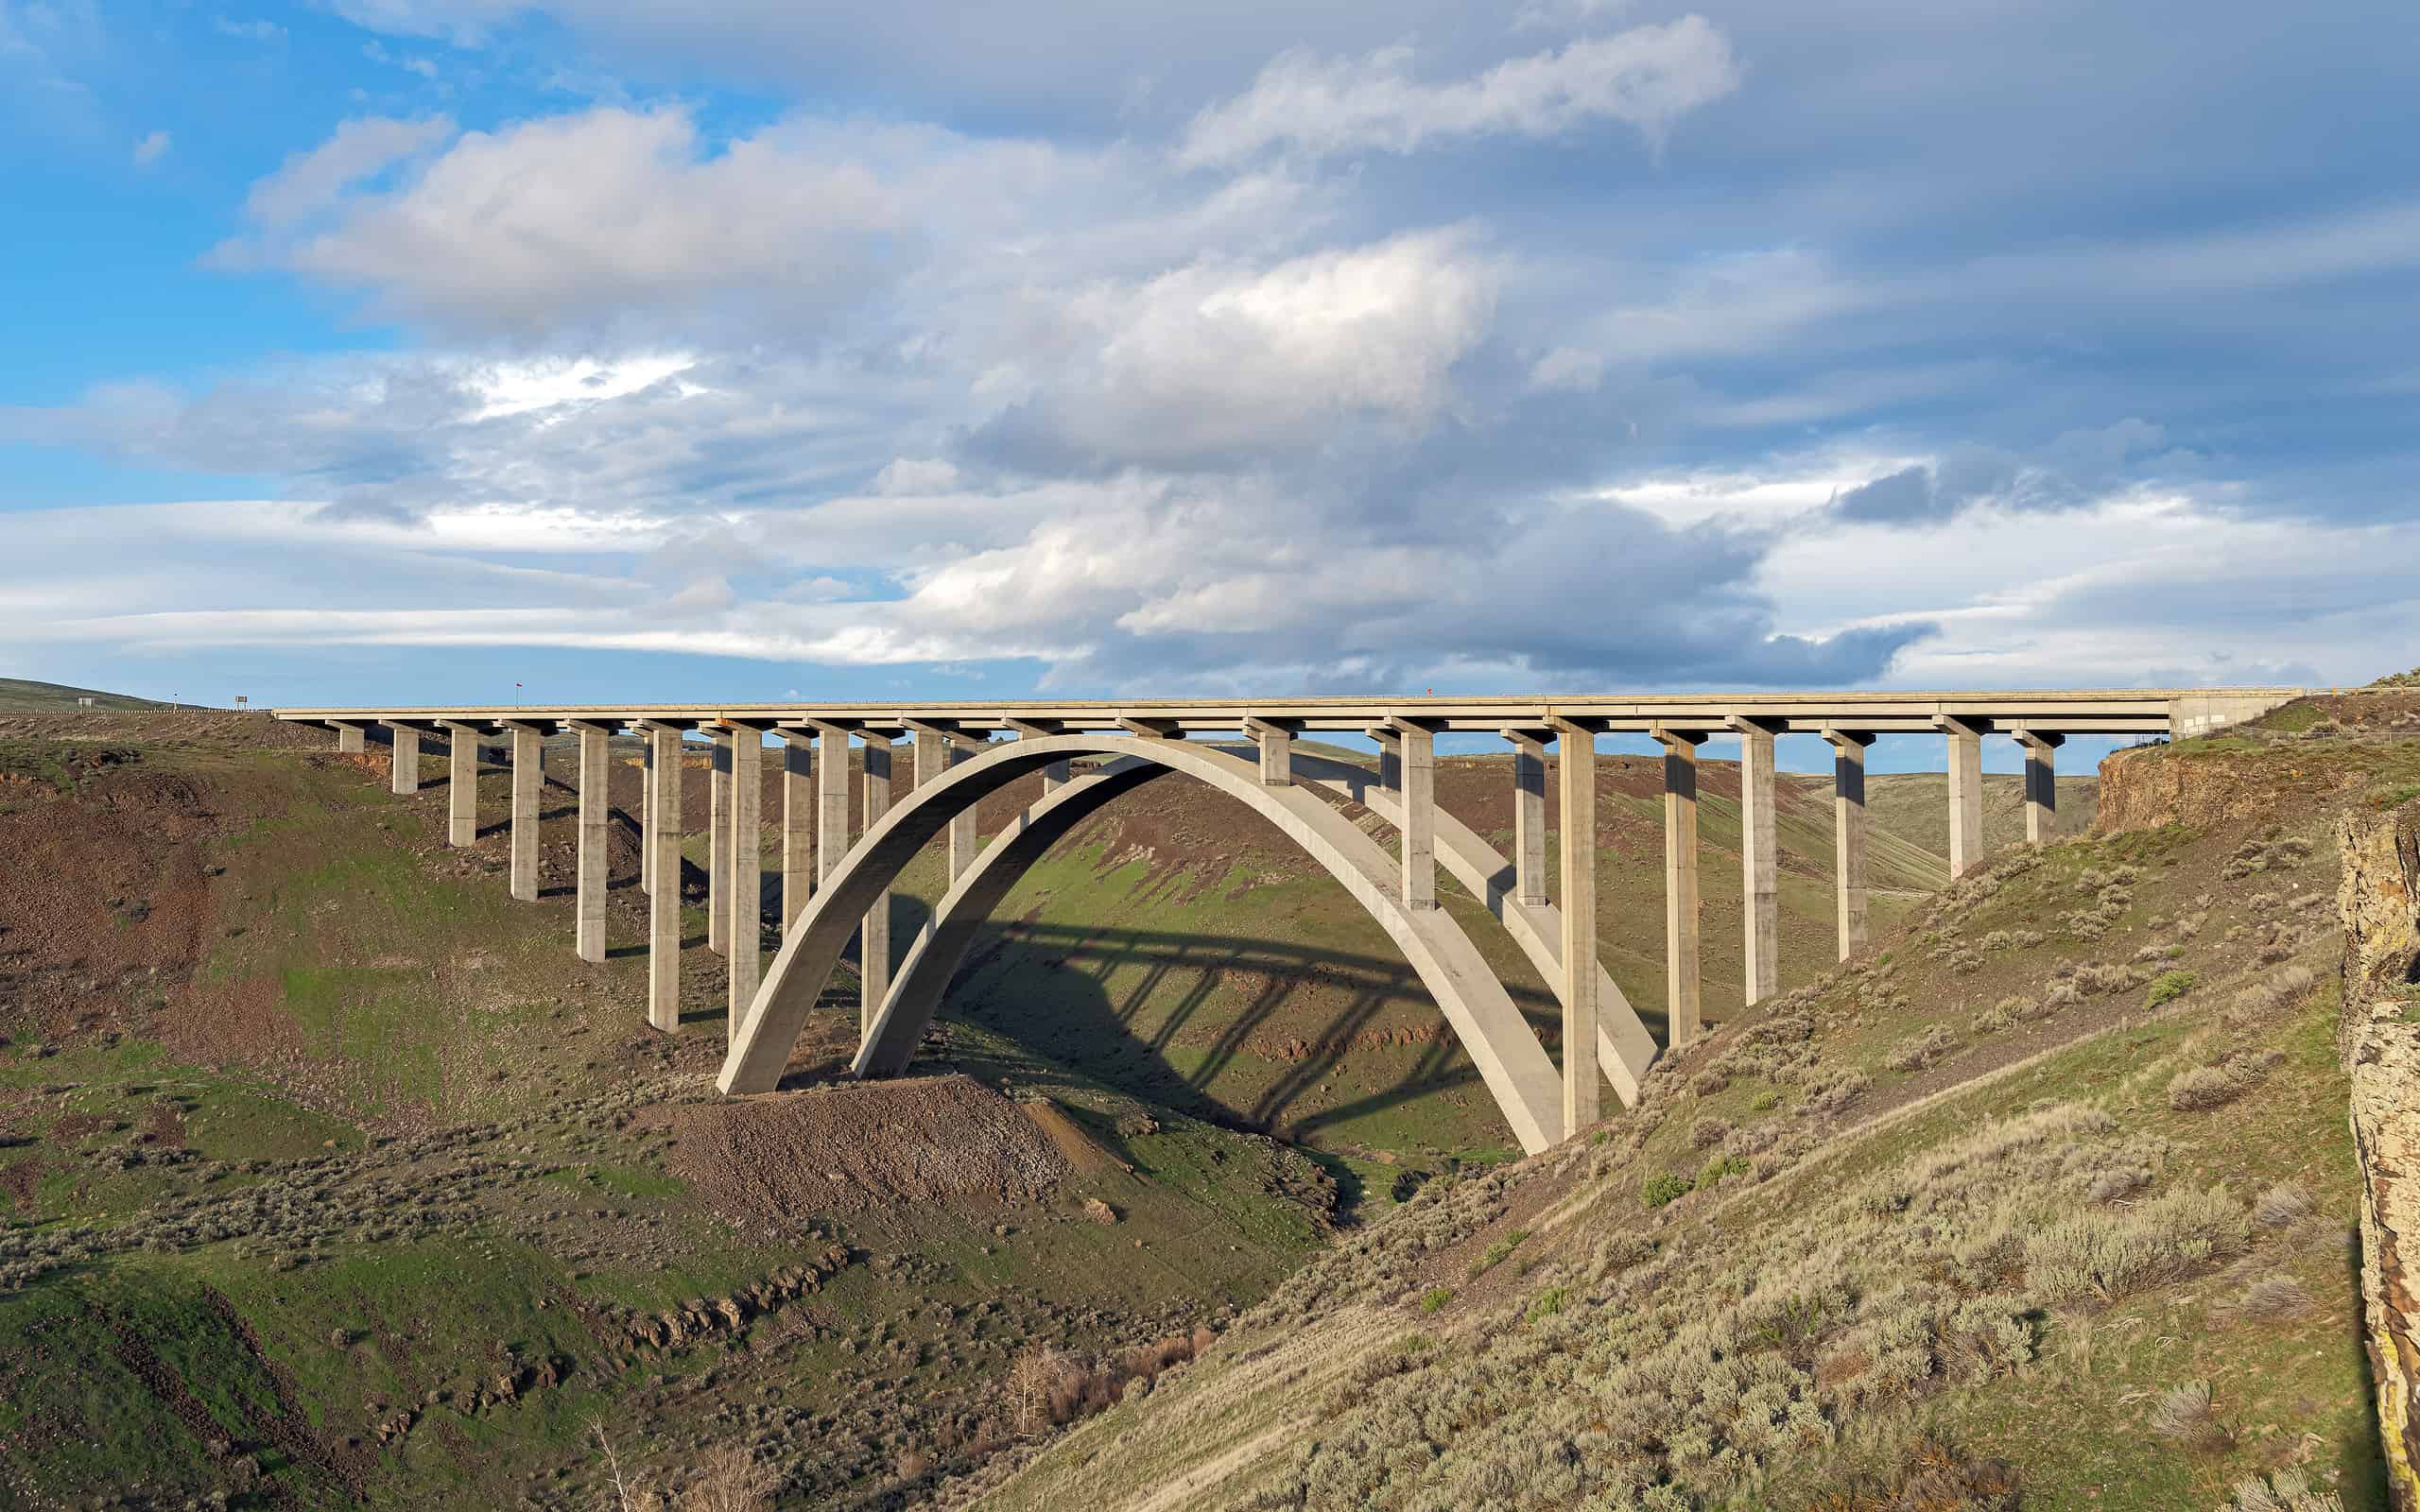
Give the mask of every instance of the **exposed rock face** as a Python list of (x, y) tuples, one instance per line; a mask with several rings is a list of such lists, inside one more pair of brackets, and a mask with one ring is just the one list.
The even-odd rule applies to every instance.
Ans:
[(2377, 1383), (2379, 1425), (2395, 1506), (2402, 1512), (2420, 1512), (2420, 1297), (2411, 1263), (2420, 1257), (2420, 805), (2416, 800), (2388, 814), (2347, 816), (2339, 830), (2344, 863), (2340, 902), (2344, 925), (2343, 1011), (2338, 1039), (2351, 1079), (2351, 1124), (2364, 1175), (2361, 1226), (2367, 1340)]

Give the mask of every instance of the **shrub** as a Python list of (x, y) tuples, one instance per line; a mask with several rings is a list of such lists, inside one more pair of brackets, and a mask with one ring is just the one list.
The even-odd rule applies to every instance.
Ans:
[(2312, 1299), (2295, 1278), (2281, 1274), (2273, 1274), (2255, 1280), (2227, 1304), (2225, 1311), (2236, 1315), (2257, 1319), (2268, 1319), (2296, 1315), (2308, 1310)]
[(1691, 1126), (1689, 1138), (1692, 1149), (1703, 1150), (1720, 1143), (1733, 1131), (1729, 1121), (1714, 1117), (1698, 1119)]
[(1527, 1229), (1516, 1229), (1492, 1243), (1481, 1254), (1471, 1262), (1468, 1270), (1470, 1277), (1475, 1280), (1504, 1261), (1530, 1236)]
[(2343, 1512), (2343, 1503), (2336, 1493), (2314, 1491), (2301, 1470), (2290, 1468), (2276, 1471), (2268, 1481), (2255, 1475), (2238, 1482), (2233, 1489), (2232, 1499), (2217, 1512)]
[(1778, 1107), (1781, 1101), (1781, 1093), (1776, 1090), (1770, 1089), (1758, 1093), (1751, 1102), (1751, 1110), (1758, 1113), (1770, 1111)]
[(2314, 1209), (2313, 1198), (2299, 1186), (2290, 1183), (2280, 1183), (2263, 1192), (2254, 1205), (2254, 1217), (2264, 1227), (2280, 1228), (2289, 1226), (2308, 1215)]
[(1887, 1057), (1886, 1063), (1892, 1069), (1903, 1072), (1912, 1072), (1938, 1061), (1957, 1047), (1958, 1041), (1945, 1025), (1935, 1023), (1920, 1035), (1900, 1042)]
[(2172, 970), (2161, 973), (2153, 980), (2146, 996), (2145, 1007), (2156, 1008), (2182, 996), (2193, 987), (2198, 979), (2197, 974), (2191, 971)]
[(2172, 1108), (2179, 1110), (2204, 1110), (2221, 1106), (2234, 1099), (2243, 1090), (2221, 1070), (2214, 1067), (2199, 1067), (2183, 1072), (2171, 1078), (2167, 1091), (2168, 1101)]
[(1568, 1297), (1568, 1287), (1557, 1285), (1544, 1289), (1530, 1302), (1525, 1315), (1530, 1324), (1561, 1313)]
[(1673, 1173), (1666, 1172), (1650, 1177), (1644, 1183), (1642, 1195), (1645, 1206), (1651, 1209), (1661, 1209), (1695, 1189), (1692, 1178)]
[(2215, 1417), (2210, 1388), (2206, 1383), (2195, 1382), (2172, 1387), (2158, 1400), (2152, 1414), (2151, 1428), (2159, 1436), (2179, 1442), (2191, 1449), (2208, 1451), (2225, 1448), (2230, 1437)]
[(1439, 1313), (1453, 1300), (1456, 1294), (1453, 1288), (1440, 1286), (1428, 1289), (1421, 1297), (1422, 1311), (1431, 1314)]
[(2241, 1253), (2250, 1242), (2250, 1223), (2222, 1191), (2198, 1192), (2181, 1190), (2124, 1212), (2089, 1211), (2062, 1219), (2036, 1232), (2025, 1244), (2025, 1261), (2031, 1288), (2050, 1302), (2095, 1297), (2107, 1302), (2151, 1285), (2175, 1280), (2210, 1263)]
[(1849, 1107), (1871, 1087), (1871, 1079), (1864, 1072), (1850, 1068), (1841, 1068), (1811, 1079), (1805, 1088), (1805, 1105), (1817, 1112), (1838, 1113)]
[(1900, 1465), (1888, 1475), (1860, 1474), (1841, 1488), (1819, 1492), (1807, 1504), (1808, 1512), (1895, 1512), (1922, 1507), (1927, 1512), (2015, 1512), (2021, 1504), (2017, 1476), (2012, 1467), (1998, 1460), (1975, 1461), (1946, 1440), (1926, 1436), (1908, 1449)]
[(1751, 1168), (1749, 1160), (1739, 1156), (1727, 1156), (1708, 1162), (1696, 1178), (1696, 1187), (1700, 1190), (1711, 1190), (1726, 1177), (1747, 1173)]

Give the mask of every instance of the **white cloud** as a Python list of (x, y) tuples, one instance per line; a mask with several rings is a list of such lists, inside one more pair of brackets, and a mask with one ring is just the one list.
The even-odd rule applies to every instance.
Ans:
[(1472, 78), (1432, 85), (1410, 77), (1411, 49), (1396, 45), (1357, 60), (1322, 60), (1298, 50), (1265, 67), (1249, 91), (1195, 117), (1181, 151), (1181, 161), (1198, 166), (1236, 163), (1280, 146), (1318, 156), (1370, 150), (1409, 153), (1434, 140), (1493, 135), (1552, 137), (1601, 119), (1627, 122), (1656, 143), (1679, 116), (1734, 91), (1740, 77), (1725, 36), (1701, 16), (1572, 42), (1561, 49), (1506, 61)]
[[(319, 147), (288, 157), (277, 171), (253, 185), (245, 205), (246, 215), (268, 232), (279, 232), (334, 210), (348, 190), (451, 136), (455, 128), (449, 119), (441, 116), (410, 121), (374, 116), (345, 122)], [(246, 244), (231, 243), (219, 249), (220, 258), (241, 260)]]
[(164, 130), (154, 130), (147, 133), (137, 142), (132, 150), (132, 162), (138, 167), (147, 168), (155, 164), (165, 156), (171, 146), (171, 134)]

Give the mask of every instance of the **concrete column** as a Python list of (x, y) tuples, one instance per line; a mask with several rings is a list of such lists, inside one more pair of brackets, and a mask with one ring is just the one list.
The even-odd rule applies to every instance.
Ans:
[[(860, 923), (861, 1040), (870, 1033), (890, 988), (891, 890), (885, 887), (864, 916)], [(865, 832), (870, 833), (890, 807), (893, 748), (888, 737), (868, 731), (863, 747), (865, 777), (862, 815)]]
[[(1017, 738), (1043, 738), (1062, 733), (1064, 727), (1056, 721), (1045, 722), (1011, 720), (1007, 726)], [(1070, 764), (1063, 758), (1046, 765), (1042, 774), (1043, 797), (1047, 798), (1058, 791), (1070, 779)]]
[(601, 964), (606, 958), (606, 917), (609, 881), (607, 868), (610, 805), (610, 730), (601, 725), (575, 724), (579, 742), (578, 846), (576, 898), (576, 951), (581, 960)]
[(357, 723), (342, 723), (336, 726), (337, 740), (337, 749), (340, 753), (363, 753), (366, 748), (366, 727)]
[(1283, 726), (1256, 719), (1246, 719), (1244, 731), (1258, 745), (1259, 775), (1262, 784), (1270, 786), (1292, 786), (1291, 763), (1294, 731), (1290, 726)]
[(448, 844), (455, 847), (467, 847), (475, 844), (477, 824), (476, 802), (477, 731), (466, 724), (449, 723), (444, 726), (449, 739), (449, 815)]
[(1824, 735), (1835, 750), (1836, 902), (1839, 961), (1847, 962), (1866, 948), (1869, 930), (1866, 855), (1867, 824), (1865, 752), (1874, 738), (1871, 734), (1826, 729)]
[(732, 899), (731, 871), (734, 849), (731, 842), (733, 732), (725, 728), (709, 730), (712, 747), (710, 772), (708, 893), (708, 949), (717, 954), (728, 954), (729, 913)]
[(816, 871), (810, 846), (815, 808), (808, 747), (814, 736), (804, 730), (781, 730), (784, 743), (783, 764), (782, 919), (785, 937), (804, 907), (812, 891)]
[(2065, 742), (2065, 734), (2024, 730), (2015, 735), (2025, 753), (2025, 781), (2026, 837), (2028, 845), (2038, 847), (2047, 843), (2057, 806), (2054, 750)]
[[(948, 877), (954, 884), (974, 862), (981, 847), (977, 806), (970, 805), (950, 819), (947, 830)], [(968, 758), (970, 753), (953, 741), (947, 750), (946, 761), (953, 765)]]
[(1596, 863), (1596, 732), (1559, 720), (1555, 725), (1561, 760), (1559, 819), (1563, 985), (1562, 1139), (1568, 1139), (1599, 1118), (1601, 1079), (1599, 1062), (1599, 965), (1597, 949)]
[(1526, 906), (1544, 906), (1548, 901), (1545, 881), (1546, 849), (1545, 777), (1546, 762), (1544, 744), (1536, 734), (1525, 731), (1507, 731), (1507, 737), (1513, 745), (1512, 781), (1515, 888), (1515, 901)]
[(1743, 914), (1743, 1001), (1750, 1005), (1772, 994), (1777, 989), (1777, 885), (1773, 732), (1745, 718), (1730, 721), (1741, 739), (1741, 785)]
[(648, 729), (655, 776), (649, 845), (657, 885), (650, 897), (648, 1022), (660, 1031), (672, 1032), (679, 1030), (682, 929), (681, 889), (682, 789), (682, 730), (671, 726), (648, 725)]
[[(656, 775), (655, 743), (648, 734), (643, 753), (642, 841), (641, 881), (642, 891), (651, 895), (654, 889), (655, 861), (656, 850), (654, 837), (660, 822), (660, 811)], [(643, 735), (648, 735), (647, 726), (639, 728)]]
[(419, 787), (420, 730), (414, 727), (389, 724), (391, 741), (391, 791), (398, 796), (415, 795)]
[(1372, 729), (1366, 733), (1378, 747), (1378, 786), (1400, 798), (1403, 786), (1402, 765), (1402, 744), (1399, 735), (1390, 728)]
[(729, 832), (725, 848), (727, 913), (726, 952), (729, 962), (729, 1032), (735, 1037), (759, 985), (761, 971), (761, 813), (763, 732), (745, 726), (735, 729), (727, 744), (728, 771)]
[(1404, 903), (1408, 908), (1422, 909), (1438, 907), (1436, 891), (1435, 820), (1433, 732), (1422, 727), (1400, 726), (1398, 746), (1404, 821), (1399, 833)]
[(827, 883), (839, 868), (849, 849), (849, 732), (837, 726), (818, 725), (816, 756), (818, 881)]
[(1672, 1049), (1690, 1043), (1703, 1033), (1700, 885), (1698, 862), (1698, 749), (1702, 734), (1660, 730), (1653, 733), (1664, 748), (1665, 893), (1667, 922), (1667, 1040)]
[(1980, 861), (1982, 851), (1980, 747), (1980, 727), (1941, 716), (1935, 720), (1946, 732), (1948, 750), (1948, 789), (1950, 813), (1949, 868), (1954, 880)]
[(511, 786), (510, 819), (510, 892), (516, 901), (537, 901), (540, 825), (539, 811), (543, 781), (543, 737), (537, 727), (517, 723), (510, 725)]

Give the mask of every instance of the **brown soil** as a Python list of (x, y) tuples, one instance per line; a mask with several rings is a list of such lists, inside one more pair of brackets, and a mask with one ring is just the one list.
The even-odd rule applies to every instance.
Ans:
[(1016, 1106), (1045, 1133), (1074, 1173), (1084, 1174), (1109, 1169), (1128, 1169), (1124, 1163), (1099, 1145), (1072, 1118), (1055, 1104), (1040, 1098), (1021, 1102)]
[(1071, 1173), (1071, 1160), (1036, 1120), (1021, 1112), (1016, 1104), (963, 1074), (815, 1090), (750, 1100), (665, 1108), (649, 1121), (669, 1128), (677, 1138), (672, 1169), (716, 1208), (736, 1218), (802, 1223), (813, 1215), (969, 1198), (1018, 1204), (1042, 1197)]

